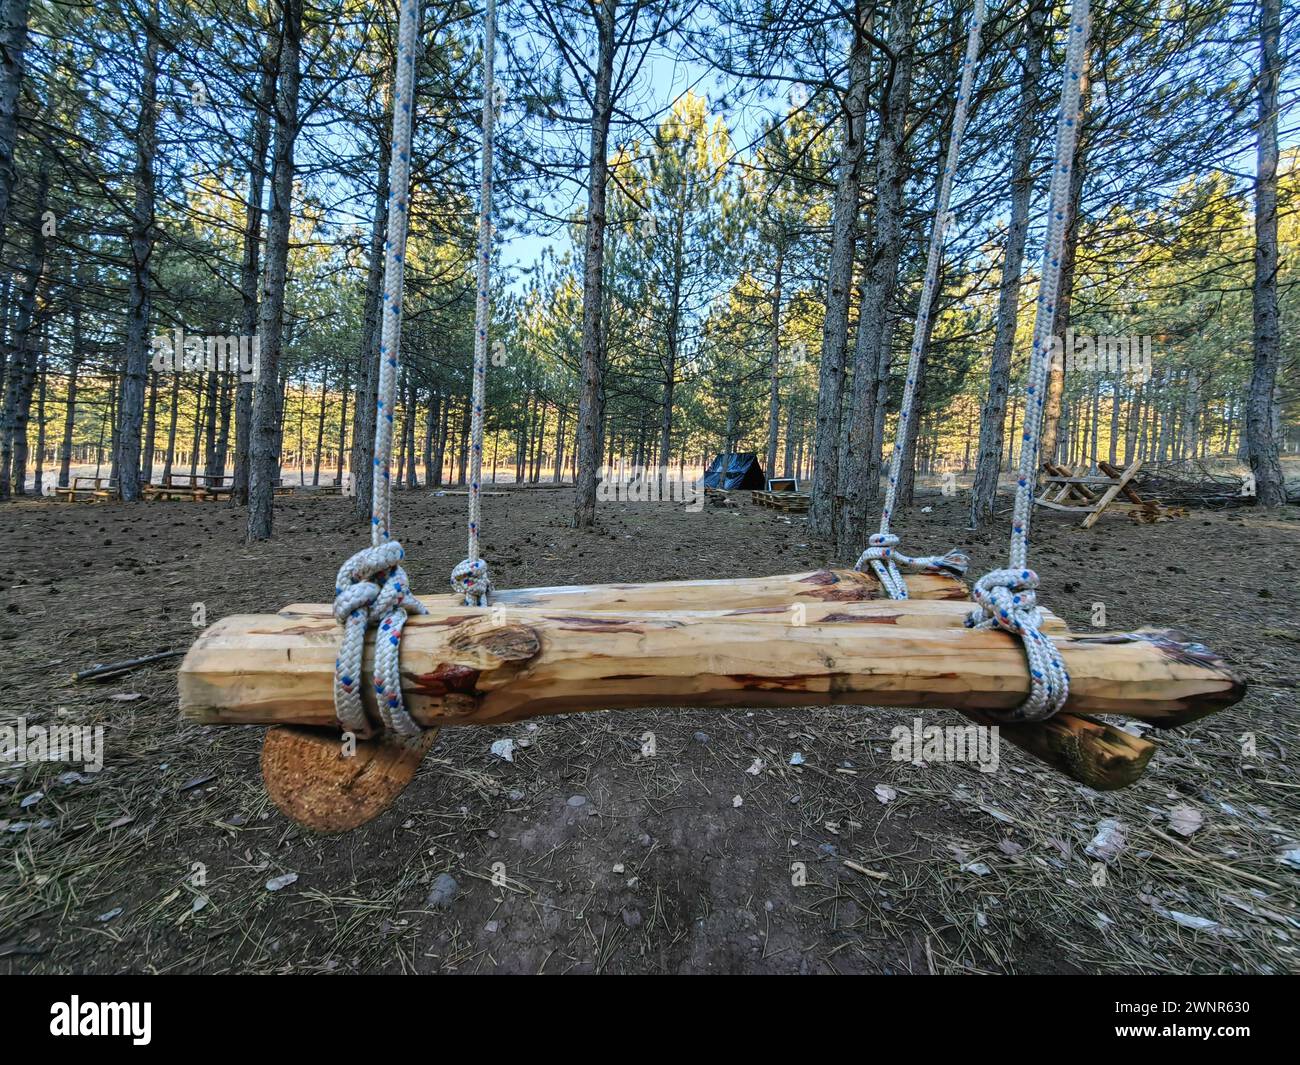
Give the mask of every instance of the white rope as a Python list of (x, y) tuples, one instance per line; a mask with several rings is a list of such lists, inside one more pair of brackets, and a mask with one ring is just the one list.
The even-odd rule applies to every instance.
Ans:
[(1011, 720), (1040, 720), (1060, 710), (1068, 698), (1069, 678), (1052, 641), (1041, 632), (1042, 613), (1035, 600), (1039, 576), (1027, 566), (1030, 523), (1039, 456), (1041, 428), (1066, 229), (1072, 165), (1079, 130), (1081, 87), (1089, 20), (1089, 0), (1073, 0), (1057, 131), (1055, 161), (1050, 188), (1049, 211), (1026, 392), (1023, 432), (1007, 568), (990, 571), (977, 581), (971, 594), (979, 606), (966, 621), (972, 627), (1004, 629), (1022, 638), (1030, 665), (1031, 693), (1026, 703), (1013, 713)]
[(964, 553), (953, 550), (941, 556), (926, 556), (912, 557), (900, 554), (894, 550), (899, 542), (899, 536), (887, 533), (877, 533), (869, 537), (868, 546), (854, 565), (860, 572), (868, 563), (891, 599), (906, 599), (910, 597), (900, 569), (915, 573), (946, 573), (959, 578), (964, 576), (969, 564), (969, 559)]
[(985, 0), (976, 0), (974, 14), (969, 28), (944, 169), (941, 174), (917, 319), (914, 327), (904, 390), (890, 464), (887, 487), (878, 534), (869, 537), (868, 546), (854, 566), (860, 570), (868, 563), (889, 596), (894, 599), (908, 599), (907, 586), (899, 568), (915, 572), (948, 572), (962, 577), (969, 563), (967, 556), (954, 550), (942, 556), (909, 557), (893, 551), (900, 539), (889, 531), (895, 509), (910, 416), (915, 398), (921, 362), (928, 332), (928, 323), (943, 252), (945, 231), (950, 221), (949, 208), (952, 184), (967, 122), (975, 68), (979, 59), (980, 34), (985, 15)]
[(489, 292), (492, 218), (491, 213), (492, 195), (493, 136), (495, 115), (494, 64), (496, 21), (496, 0), (487, 0), (483, 50), (483, 78), (484, 88), (482, 122), (483, 146), (477, 257), (477, 289), (470, 443), (470, 480), (468, 496), (467, 557), (452, 570), (451, 579), (452, 588), (464, 597), (466, 605), (485, 606), (491, 589), (487, 565), (480, 555), (481, 482), (488, 330), (490, 321)]
[(425, 614), (425, 608), (410, 593), (409, 583), (400, 564), (405, 552), (391, 536), (391, 457), (399, 357), (410, 176), (410, 157), (414, 104), (415, 62), (420, 12), (416, 0), (402, 0), (399, 21), (389, 179), (389, 192), (375, 437), (370, 547), (355, 554), (343, 564), (336, 579), (334, 613), (344, 632), (336, 662), (334, 695), (337, 718), (344, 729), (363, 736), (372, 732), (362, 701), (362, 662), (366, 630), (372, 622), (378, 623), (373, 681), (379, 715), (385, 727), (407, 737), (422, 731), (403, 708), (399, 659), (401, 634), (409, 610)]

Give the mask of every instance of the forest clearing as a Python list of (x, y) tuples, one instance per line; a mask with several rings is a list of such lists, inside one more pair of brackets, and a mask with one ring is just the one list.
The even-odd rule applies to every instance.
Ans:
[[(1159, 752), (1140, 783), (1119, 792), (1092, 792), (1008, 747), (995, 774), (963, 762), (912, 764), (890, 760), (891, 729), (915, 716), (900, 710), (831, 709), (575, 715), (495, 728), (448, 729), (397, 807), (347, 836), (319, 837), (295, 827), (270, 805), (258, 774), (262, 729), (183, 725), (177, 718), (175, 666), (163, 665), (99, 683), (71, 684), (69, 673), (132, 653), (186, 647), (194, 634), (189, 588), (221, 573), (204, 604), (208, 617), (258, 611), (302, 597), (302, 564), (346, 552), (353, 529), (346, 500), (286, 503), (287, 537), (246, 551), (237, 510), (192, 503), (170, 504), (163, 528), (128, 504), (95, 505), (92, 527), (73, 509), (38, 502), (5, 509), (1, 529), (16, 553), (3, 610), (6, 658), (28, 662), (11, 697), (35, 706), (51, 688), (68, 719), (105, 725), (106, 769), (59, 779), (63, 766), (5, 780), (18, 800), (40, 787), (46, 797), (5, 817), (23, 872), (5, 898), (5, 964), (18, 971), (253, 971), (1276, 972), (1295, 970), (1296, 881), (1277, 860), (1300, 818), (1288, 719), (1300, 682), (1299, 514), (1270, 519), (1251, 509), (1199, 513), (1179, 522), (1143, 526), (1112, 515), (1081, 541), (1072, 522), (1052, 515), (1039, 525), (1039, 545), (1072, 595), (1067, 621), (1086, 629), (1093, 602), (1106, 603), (1112, 627), (1185, 625), (1246, 668), (1250, 689), (1244, 702), (1187, 730), (1159, 736)], [(616, 506), (596, 533), (569, 528), (570, 489), (488, 499), (485, 517), (510, 524), (488, 544), (508, 586), (705, 577), (733, 568), (742, 543), (749, 574), (808, 571), (834, 560), (808, 538), (806, 522), (753, 507), (695, 513), (671, 504)], [(422, 530), (412, 583), (430, 587), (460, 553), (461, 500), (415, 493), (398, 496), (398, 517)], [(1093, 886), (1090, 844), (1107, 818), (1127, 826), (1127, 843), (1104, 891)], [(937, 537), (960, 518), (961, 501), (929, 490), (916, 528)], [(62, 598), (73, 580), (86, 607), (77, 623), (32, 605), (34, 592)], [(954, 540), (979, 562), (994, 560), (1002, 538), (968, 533)], [(427, 901), (444, 871), (461, 886), (445, 912)], [(1189, 838), (1170, 827), (1176, 811), (1194, 809), (1205, 824)], [(1174, 912), (1214, 922), (1209, 933), (1180, 926)], [(790, 863), (806, 863), (808, 887), (792, 887)], [(514, 740), (513, 763), (490, 753), (500, 739)], [(265, 884), (287, 874), (299, 879), (275, 894)], [(1241, 736), (1255, 732), (1257, 754), (1243, 757)], [(645, 733), (655, 736), (656, 756), (642, 757)], [(506, 885), (492, 884), (495, 862), (505, 863)], [(191, 883), (195, 862), (206, 871), (202, 888)]]
[[(0, 570), (0, 659), (0, 972), (78, 977), (180, 974), (869, 974), (1285, 975), (1300, 972), (1300, 372), (1296, 336), (1300, 128), (1294, 123), (1300, 16), (1277, 1), (830, 0), (794, 8), (742, 0), (390, 0), (374, 6), (214, 0), (0, 0)], [(110, 1018), (39, 990), (51, 1035), (101, 1035)], [(1147, 988), (1088, 984), (1089, 1023), (1107, 1029)], [(1216, 1012), (1249, 1012), (1252, 992), (1215, 990)], [(150, 1042), (149, 1021), (133, 1014), (110, 1034)], [(153, 987), (172, 1023), (194, 1008)], [(1160, 984), (1162, 1024), (1181, 1010)], [(100, 998), (146, 995), (109, 982)]]

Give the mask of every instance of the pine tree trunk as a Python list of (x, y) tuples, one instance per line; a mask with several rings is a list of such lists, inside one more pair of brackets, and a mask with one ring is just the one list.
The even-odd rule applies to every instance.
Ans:
[(777, 251), (774, 269), (774, 277), (771, 295), (771, 324), (767, 444), (765, 472), (769, 478), (776, 476), (776, 463), (779, 429), (780, 403), (779, 391), (780, 375), (782, 274), (784, 262), (784, 237), (782, 233)]
[(1039, 111), (1039, 91), (1047, 10), (1043, 2), (1030, 3), (1025, 40), (1025, 55), (1015, 130), (1011, 180), (1010, 217), (1004, 246), (995, 334), (991, 356), (989, 388), (982, 407), (979, 440), (971, 500), (970, 527), (977, 530), (992, 518), (1001, 466), (1003, 436), (1020, 299), (1023, 265), (1033, 184), (1034, 142)]
[(348, 412), (349, 397), (351, 393), (350, 370), (350, 362), (345, 358), (343, 362), (343, 375), (341, 391), (341, 406), (339, 426), (336, 476), (335, 483), (341, 486), (343, 482), (347, 438)]
[(37, 435), (36, 454), (34, 466), (34, 494), (38, 497), (43, 496), (44, 459), (46, 439), (45, 419), (48, 372), (48, 349), (49, 343), (47, 326), (43, 340), (43, 348), (40, 361), (37, 400)]
[[(241, 312), (241, 343), (257, 335), (259, 267), (262, 221), (262, 202), (266, 176), (266, 161), (270, 143), (271, 115), (275, 105), (276, 82), (273, 55), (268, 53), (263, 56), (256, 110), (253, 119), (249, 160), (250, 172), (245, 204), (242, 259), (240, 270)], [(248, 499), (252, 404), (255, 383), (241, 374), (235, 401), (235, 461), (232, 482), (231, 502), (235, 505), (247, 505)]]
[(0, 415), (0, 500), (8, 499), (12, 493), (22, 495), (25, 489), (22, 469), (15, 477), (14, 472), (19, 465), (19, 456), (26, 451), (25, 395), (29, 397), (38, 354), (33, 339), (38, 324), (36, 292), (45, 270), (46, 238), (44, 219), (49, 187), (49, 169), (43, 164), (38, 174), (31, 232), (30, 258), (18, 293), (17, 310), (3, 405)]
[(161, 482), (165, 485), (170, 483), (175, 455), (175, 445), (178, 422), (181, 373), (172, 373), (172, 387), (170, 399), (168, 437)]
[(786, 431), (784, 451), (782, 476), (788, 478), (793, 476), (797, 477), (797, 467), (794, 460), (794, 453), (796, 437), (797, 402), (793, 396), (787, 403)]
[(430, 388), (423, 444), (423, 459), (426, 487), (431, 488), (435, 483), (435, 474), (433, 468), (433, 450), (439, 411), (439, 400), (437, 390)]
[(69, 363), (69, 372), (62, 439), (60, 447), (60, 462), (58, 486), (67, 488), (70, 484), (70, 470), (73, 446), (79, 370), (81, 361), (80, 346), (80, 307), (75, 301), (72, 312), (73, 322), (72, 352)]
[(897, 59), (888, 77), (882, 103), (876, 154), (873, 232), (862, 291), (853, 361), (853, 377), (844, 453), (840, 457), (836, 541), (841, 554), (859, 553), (876, 523), (868, 518), (868, 505), (879, 495), (880, 441), (875, 428), (887, 394), (892, 332), (888, 325), (896, 289), (903, 241), (904, 184), (907, 170), (904, 143), (913, 64), (911, 0), (891, 4), (888, 43)]
[(197, 380), (195, 395), (195, 408), (196, 412), (190, 457), (190, 463), (189, 476), (192, 484), (197, 471), (197, 466), (201, 437), (206, 411), (205, 399), (206, 393), (204, 385), (204, 372), (200, 371), (196, 376)]
[[(216, 434), (213, 452), (209, 460), (209, 473), (212, 479), (210, 483), (214, 485), (220, 485), (224, 483), (225, 470), (228, 462), (231, 417), (232, 411), (232, 390), (229, 375), (222, 375), (219, 385)], [(239, 379), (235, 378), (234, 386), (237, 389)]]
[(0, 246), (4, 245), (11, 203), (17, 175), (15, 157), (19, 103), (24, 73), (24, 54), (27, 43), (30, 0), (4, 0), (0, 7)]
[[(28, 432), (33, 397), (39, 373), (43, 335), (47, 328), (47, 314), (39, 311), (27, 343), (29, 356), (24, 362), (20, 380), (19, 405), (15, 422), (13, 453), (13, 478), (15, 495), (23, 496), (27, 495), (26, 482), (29, 453)], [(48, 300), (42, 299), (41, 304), (46, 304)]]
[(554, 469), (552, 481), (557, 484), (561, 483), (565, 461), (565, 437), (567, 426), (568, 410), (566, 406), (561, 406), (559, 410)]
[(864, 154), (865, 118), (870, 67), (868, 32), (873, 9), (860, 0), (854, 0), (851, 50), (848, 63), (849, 80), (843, 108), (844, 124), (832, 211), (831, 232), (826, 285), (826, 304), (820, 359), (813, 459), (815, 474), (809, 518), (811, 531), (825, 540), (834, 539), (839, 482), (839, 451), (847, 352), (849, 311), (858, 228), (857, 216)]
[(1260, 0), (1260, 41), (1261, 45), (1255, 198), (1255, 265), (1252, 295), (1254, 336), (1254, 358), (1247, 402), (1246, 434), (1249, 459), (1258, 501), (1265, 506), (1283, 506), (1287, 501), (1280, 459), (1276, 412), (1276, 387), (1281, 355), (1278, 309), (1278, 225), (1277, 221), (1278, 99), (1281, 64), (1279, 45), (1280, 21), (1280, 0)]
[(323, 371), (319, 402), (319, 406), (313, 464), (312, 487), (318, 487), (319, 483), (326, 417), (328, 393), (328, 367)]
[(415, 428), (418, 411), (416, 388), (412, 374), (407, 370), (407, 387), (404, 450), (407, 456), (406, 485), (411, 489), (417, 489), (419, 485), (416, 469)]
[(451, 404), (451, 395), (449, 392), (442, 397), (442, 408), (438, 438), (435, 451), (435, 476), (432, 484), (440, 486), (444, 483), (444, 471), (446, 467), (446, 457), (450, 428)]
[(913, 405), (904, 424), (903, 454), (900, 469), (896, 508), (910, 507), (914, 500), (918, 440), (921, 430), (921, 417), (924, 410), (927, 365), (932, 334), (938, 315), (939, 302), (943, 287), (943, 271), (942, 264), (925, 321), (920, 360), (917, 369), (917, 382), (913, 394)]
[(604, 401), (605, 324), (604, 313), (604, 267), (607, 181), (607, 146), (613, 107), (613, 72), (615, 52), (615, 0), (597, 0), (593, 5), (598, 41), (598, 56), (591, 114), (583, 293), (581, 381), (576, 444), (577, 472), (573, 526), (580, 529), (595, 525), (596, 487), (602, 442), (601, 429)]
[(284, 326), (285, 285), (291, 222), (294, 167), (294, 144), (297, 134), (303, 6), (302, 0), (281, 0), (281, 26), (275, 111), (275, 142), (271, 178), (271, 202), (268, 220), (266, 258), (261, 289), (258, 333), (261, 361), (254, 391), (251, 425), (250, 474), (247, 537), (250, 541), (267, 539), (272, 535), (274, 486), (279, 474), (278, 428), (281, 422), (277, 412), (280, 383), (280, 360)]
[(155, 454), (158, 389), (158, 374), (150, 368), (149, 373), (149, 396), (146, 417), (141, 469), (142, 486), (151, 482)]
[(672, 280), (670, 289), (666, 327), (666, 358), (663, 365), (660, 420), (659, 465), (664, 467), (668, 465), (673, 421), (673, 403), (678, 365), (681, 319), (681, 291), (684, 268), (684, 222), (679, 214), (673, 229), (673, 247)]
[[(1068, 204), (1068, 220), (1062, 253), (1059, 288), (1052, 335), (1064, 342), (1070, 328), (1072, 295), (1079, 230), (1082, 189), (1085, 180), (1088, 150), (1087, 123), (1081, 125), (1075, 148)], [(1072, 353), (1065, 350), (1062, 343), (1061, 358), (1053, 363), (1049, 370), (1040, 438), (1039, 459), (1045, 461), (1056, 461), (1065, 383), (1065, 363)], [(1089, 53), (1085, 52), (1081, 78), (1080, 117), (1087, 114), (1090, 98)]]
[(460, 424), (460, 436), (457, 471), (457, 483), (460, 487), (465, 485), (469, 446), (469, 436), (471, 424), (472, 404), (472, 394), (466, 393)]
[(154, 244), (155, 181), (154, 164), (157, 145), (157, 85), (159, 70), (158, 3), (154, 0), (150, 15), (145, 21), (145, 58), (139, 102), (139, 118), (135, 133), (136, 156), (134, 178), (134, 199), (131, 217), (128, 304), (117, 448), (118, 480), (121, 497), (127, 503), (139, 499), (141, 486), (141, 438), (146, 380), (149, 368), (150, 347), (148, 333), (151, 311), (151, 261)]
[(353, 436), (351, 460), (354, 482), (354, 514), (360, 520), (370, 520), (373, 501), (373, 486), (371, 472), (374, 460), (374, 443), (377, 391), (377, 359), (381, 328), (380, 324), (385, 241), (387, 229), (391, 151), (392, 99), (391, 92), (379, 128), (380, 168), (372, 224), (369, 261), (365, 294), (358, 368), (356, 398), (353, 415)]
[(218, 408), (222, 388), (221, 373), (209, 370), (206, 394), (206, 419), (204, 425), (204, 446), (205, 452), (204, 473), (206, 477), (215, 478), (217, 471), (215, 467), (219, 413)]

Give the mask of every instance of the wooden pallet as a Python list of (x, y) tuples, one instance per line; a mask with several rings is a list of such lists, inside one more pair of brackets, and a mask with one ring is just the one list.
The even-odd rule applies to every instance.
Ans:
[(766, 491), (756, 490), (751, 493), (751, 500), (755, 505), (788, 513), (805, 513), (810, 509), (811, 501), (810, 495), (805, 493), (786, 491)]

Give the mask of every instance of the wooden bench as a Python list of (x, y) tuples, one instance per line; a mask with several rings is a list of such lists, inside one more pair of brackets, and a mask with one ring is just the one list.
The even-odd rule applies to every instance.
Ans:
[(56, 486), (55, 497), (70, 502), (81, 500), (91, 501), (98, 500), (108, 501), (119, 499), (119, 489), (115, 480), (101, 476), (74, 476), (71, 485), (66, 486)]
[(168, 475), (160, 484), (148, 484), (142, 487), (142, 497), (147, 500), (185, 500), (199, 502), (210, 500), (217, 501), (229, 498), (232, 488), (229, 484), (217, 483), (225, 480), (224, 476), (213, 477), (203, 474), (173, 474)]

